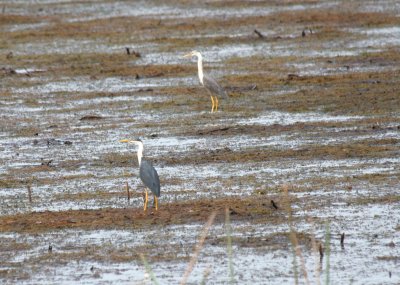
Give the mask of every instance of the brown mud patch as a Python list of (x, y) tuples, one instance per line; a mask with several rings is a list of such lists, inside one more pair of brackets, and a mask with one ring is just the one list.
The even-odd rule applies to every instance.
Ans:
[(191, 152), (190, 155), (182, 157), (164, 158), (163, 161), (169, 164), (191, 164), (195, 162), (196, 164), (216, 162), (246, 162), (250, 161), (255, 162), (274, 160), (279, 159), (296, 159), (300, 160), (315, 159), (332, 159), (355, 158), (381, 157), (392, 156), (398, 153), (398, 146), (399, 142), (397, 139), (381, 140), (361, 140), (357, 142), (334, 145), (311, 146), (303, 147), (296, 149), (276, 149), (269, 147), (257, 147), (253, 149), (248, 149), (240, 151), (234, 151), (228, 148), (223, 148), (212, 150), (196, 152)]
[[(134, 79), (161, 77), (175, 77), (195, 71), (194, 67), (181, 65), (145, 65), (135, 64), (137, 57), (131, 55), (127, 55), (123, 49), (120, 54), (110, 54), (94, 53), (37, 55), (14, 56), (6, 62), (16, 68), (22, 68), (34, 62), (37, 69), (44, 69), (39, 73), (32, 72), (27, 74), (31, 77), (41, 77), (45, 75), (49, 75), (53, 76), (57, 75), (70, 76), (89, 76), (93, 79), (114, 76), (128, 76)], [(20, 76), (12, 73), (0, 73), (3, 77), (10, 76)], [(25, 73), (23, 76), (26, 77)]]
[(161, 225), (201, 223), (205, 222), (212, 211), (218, 212), (216, 223), (224, 220), (224, 212), (225, 208), (229, 208), (232, 221), (248, 220), (249, 219), (255, 222), (262, 221), (268, 217), (269, 222), (279, 223), (284, 222), (285, 218), (280, 211), (275, 210), (270, 204), (269, 200), (256, 197), (250, 197), (248, 198), (202, 199), (196, 201), (169, 203), (164, 204), (160, 202), (158, 211), (150, 207), (146, 212), (139, 208), (108, 209), (90, 210), (77, 210), (54, 212), (42, 212), (0, 217), (0, 230), (3, 232), (11, 231), (16, 232), (27, 232), (32, 233), (71, 228), (90, 229), (136, 228), (137, 229)]

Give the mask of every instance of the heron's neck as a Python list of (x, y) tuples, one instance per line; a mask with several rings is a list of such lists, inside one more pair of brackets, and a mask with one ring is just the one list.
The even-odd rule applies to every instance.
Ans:
[(141, 163), (141, 162), (143, 154), (143, 144), (141, 143), (140, 142), (139, 147), (137, 153), (138, 161), (140, 167)]
[(203, 71), (202, 58), (201, 54), (199, 54), (197, 55), (198, 59), (198, 76), (201, 84), (203, 84)]

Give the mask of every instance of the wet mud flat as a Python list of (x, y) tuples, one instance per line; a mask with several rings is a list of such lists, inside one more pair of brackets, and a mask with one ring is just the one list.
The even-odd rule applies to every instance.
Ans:
[[(6, 284), (68, 284), (77, 280), (89, 284), (154, 284), (175, 284), (181, 281), (198, 247), (199, 253), (187, 284), (321, 284), (329, 278), (331, 284), (396, 284), (400, 282), (400, 87), (400, 5), (395, 1), (270, 1), (213, 1), (202, 3), (179, 1), (116, 2), (112, 1), (15, 1), (1, 4), (0, 64), (0, 281)], [(145, 155), (156, 165), (161, 181), (160, 209), (143, 211), (143, 187), (139, 180), (135, 149), (119, 143), (120, 139), (138, 137), (145, 142)], [(219, 112), (210, 113), (211, 103), (207, 92), (198, 86), (196, 62), (181, 57), (195, 48), (204, 54), (204, 68), (226, 88), (230, 99), (220, 101)], [(213, 214), (211, 226), (204, 226)], [(200, 249), (202, 234), (206, 238)]]

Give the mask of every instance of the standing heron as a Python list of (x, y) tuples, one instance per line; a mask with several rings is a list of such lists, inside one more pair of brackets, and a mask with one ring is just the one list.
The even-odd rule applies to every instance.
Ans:
[(148, 188), (153, 193), (154, 197), (154, 202), (156, 210), (158, 210), (158, 198), (160, 195), (160, 184), (159, 177), (157, 172), (150, 161), (142, 159), (143, 155), (143, 142), (139, 139), (132, 140), (124, 139), (119, 142), (134, 144), (138, 146), (137, 154), (140, 171), (140, 178), (146, 187), (145, 194), (144, 211), (146, 211), (148, 202)]
[(212, 103), (212, 107), (211, 112), (217, 111), (218, 109), (218, 96), (225, 98), (227, 98), (228, 97), (224, 89), (211, 77), (203, 73), (202, 58), (202, 56), (200, 52), (194, 50), (194, 51), (190, 52), (182, 57), (192, 57), (196, 56), (198, 61), (198, 75), (200, 83), (202, 84), (209, 93), (211, 98)]

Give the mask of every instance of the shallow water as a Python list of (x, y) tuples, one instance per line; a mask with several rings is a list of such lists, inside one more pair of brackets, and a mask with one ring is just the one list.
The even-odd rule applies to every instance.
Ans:
[[(7, 253), (1, 254), (8, 259), (10, 269), (22, 262), (50, 254), (57, 260), (64, 254), (86, 251), (89, 257), (66, 263), (45, 274), (41, 270), (30, 272), (34, 276), (27, 284), (41, 283), (48, 284), (55, 282), (63, 284), (76, 278), (85, 283), (99, 282), (103, 284), (117, 280), (123, 284), (149, 280), (144, 268), (135, 262), (120, 263), (90, 260), (95, 248), (104, 248), (96, 254), (103, 255), (102, 260), (107, 253), (118, 252), (129, 255), (135, 253), (135, 249), (141, 246), (143, 242), (163, 246), (165, 252), (174, 251), (177, 256), (186, 256), (190, 254), (195, 241), (201, 230), (201, 225), (171, 226), (143, 231), (106, 230), (98, 231), (56, 231), (52, 233), (35, 235), (23, 234), (2, 234), (1, 239), (6, 242), (12, 241), (29, 243), (31, 248), (23, 252), (22, 256), (7, 257)], [(399, 217), (399, 207), (394, 205), (378, 205), (369, 208), (336, 203), (335, 207), (329, 207), (322, 211), (307, 211), (308, 215), (329, 219), (331, 253), (329, 257), (330, 265), (330, 280), (335, 283), (376, 284), (397, 283), (400, 279), (395, 261), (378, 260), (379, 257), (396, 256), (400, 253), (397, 247), (387, 246), (392, 242), (396, 242), (400, 237), (398, 232), (388, 224), (385, 218)], [(262, 280), (277, 284), (291, 280), (292, 256), (286, 249), (267, 243), (256, 249), (233, 247), (234, 278), (238, 281), (255, 282)], [(210, 266), (209, 281), (220, 283), (229, 281), (226, 248), (222, 245), (214, 245), (206, 243), (188, 282), (200, 282), (206, 269)], [(251, 224), (241, 223), (232, 224), (233, 238), (268, 238), (269, 234), (277, 233), (288, 230), (287, 224), (283, 226), (259, 225), (255, 231)], [(151, 265), (157, 280), (162, 283), (175, 283), (180, 280), (187, 265), (183, 263), (156, 262)], [(319, 266), (319, 255), (310, 248), (301, 247), (309, 280), (316, 283), (315, 266)], [(317, 239), (324, 240), (325, 228), (306, 222), (296, 225), (297, 232), (311, 231)], [(216, 225), (211, 228), (209, 235), (210, 240), (226, 235), (224, 228)], [(340, 233), (345, 233), (344, 248), (340, 244)], [(326, 279), (325, 267), (321, 267), (321, 281)], [(359, 255), (368, 248), (368, 258)], [(49, 244), (53, 247), (52, 253), (46, 252)], [(325, 266), (327, 257), (325, 256), (321, 266)], [(160, 244), (159, 236), (164, 236)], [(301, 211), (297, 215), (305, 215)], [(389, 271), (393, 274), (389, 278)], [(178, 252), (174, 246), (178, 246)]]
[[(148, 78), (137, 80), (130, 78), (109, 78), (98, 80), (89, 80), (89, 78), (75, 78), (72, 80), (57, 82), (51, 82), (43, 85), (25, 88), (17, 88), (10, 90), (14, 93), (27, 93), (31, 94), (34, 93), (38, 94), (64, 92), (93, 92), (100, 89), (103, 92), (123, 92), (136, 91), (145, 88), (151, 88), (163, 86), (177, 86), (186, 84), (189, 82), (189, 78), (159, 78), (161, 79), (153, 78)], [(91, 100), (95, 101), (96, 99)]]

